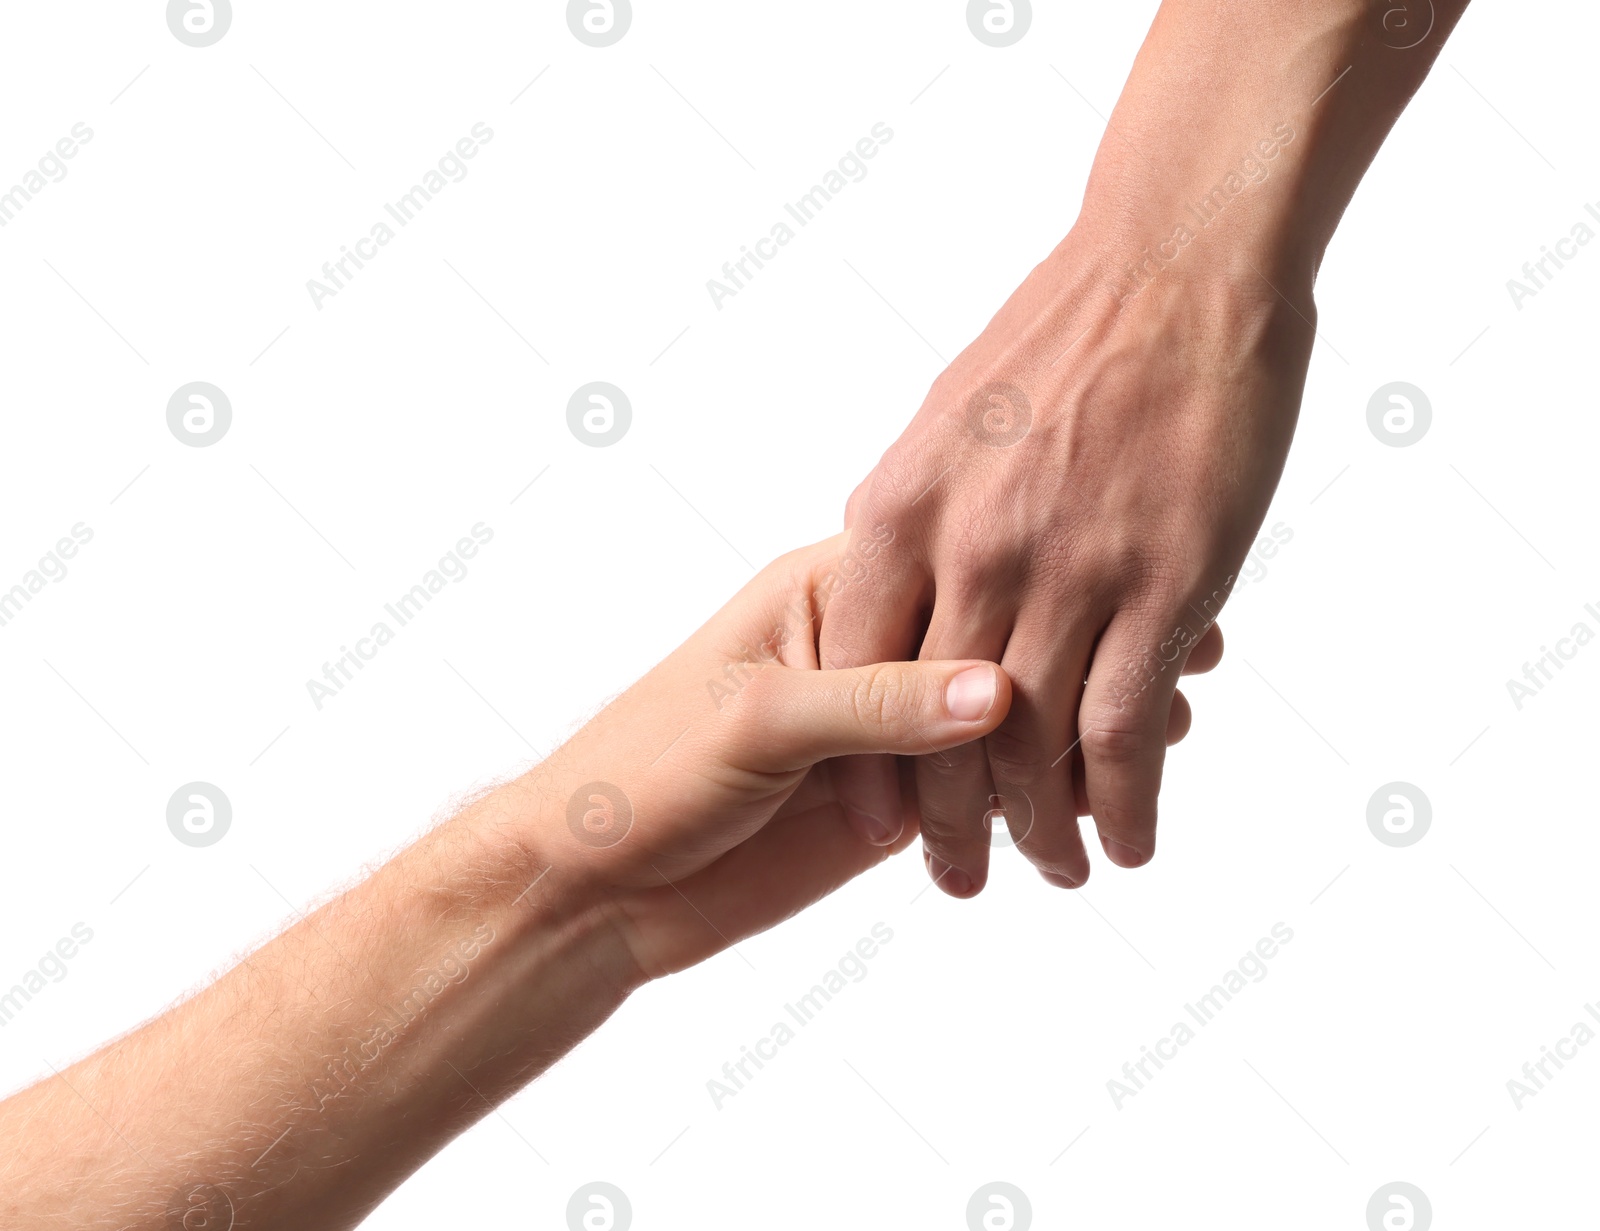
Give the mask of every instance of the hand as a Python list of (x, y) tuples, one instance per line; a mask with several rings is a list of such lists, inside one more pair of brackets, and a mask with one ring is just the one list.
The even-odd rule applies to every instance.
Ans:
[[(1264, 284), (1213, 277), (1200, 254), (1118, 302), (1106, 272), (1113, 246), (1085, 225), (1036, 268), (976, 341), (937, 379), (918, 415), (851, 498), (846, 521), (857, 534), (893, 535), (870, 569), (827, 609), (821, 641), (823, 665), (835, 668), (882, 659), (976, 657), (1000, 661), (1014, 684), (1008, 719), (984, 741), (915, 762), (920, 821), (930, 875), (956, 897), (976, 893), (985, 881), (989, 841), (985, 816), (997, 797), (1019, 848), (1053, 884), (1076, 888), (1090, 871), (1076, 816), (1092, 812), (1106, 856), (1122, 867), (1137, 867), (1153, 856), (1164, 746), (1189, 720), (1175, 687), (1180, 673), (1213, 667), (1222, 652), (1215, 620), (1271, 500), (1290, 442), (1313, 336), (1307, 322)], [(873, 841), (897, 837), (895, 768), (884, 758), (856, 758), (835, 777), (877, 823), (862, 830)]]
[(550, 868), (565, 891), (602, 904), (623, 932), (646, 978), (678, 970), (792, 915), (911, 842), (915, 832), (915, 807), (895, 794), (900, 842), (866, 843), (848, 818), (853, 802), (837, 781), (833, 758), (868, 753), (929, 754), (954, 748), (992, 732), (1010, 706), (1010, 681), (992, 662), (892, 662), (831, 672), (818, 669), (815, 616), (838, 580), (845, 535), (775, 561), (680, 648), (620, 697), (491, 808), (501, 816), (540, 818), (524, 836), (529, 863)]
[[(1088, 804), (1109, 859), (1133, 867), (1153, 856), (1165, 728), (1172, 720), (1175, 680), (1187, 664), (1214, 662), (1221, 647), (1206, 640), (1272, 496), (1289, 447), (1315, 332), (1312, 281), (1365, 169), (1467, 6), (1467, 0), (1436, 0), (1409, 13), (1359, 0), (1217, 6), (1209, 0), (1163, 0), (1106, 129), (1073, 231), (1027, 279), (975, 342), (935, 382), (918, 416), (851, 499), (846, 525), (894, 536), (880, 563), (829, 608), (821, 642), (824, 667), (907, 657), (975, 656), (1002, 662), (1016, 687), (1010, 717), (983, 745), (917, 761), (915, 773), (930, 874), (960, 897), (982, 888), (988, 851), (983, 817), (997, 794), (1019, 846), (1053, 884), (1078, 886), (1090, 870), (1075, 817)], [(871, 821), (862, 830), (876, 841), (894, 838), (895, 769), (881, 758), (857, 758), (836, 776)], [(1240, 71), (1239, 47), (1252, 48), (1248, 71)]]
[(992, 662), (902, 663), (825, 673), (817, 668), (814, 615), (838, 576), (843, 536), (778, 560), (682, 646), (533, 771), (479, 798), (366, 878), (251, 954), (215, 983), (88, 1058), (0, 1103), (0, 1164), (4, 1226), (122, 1227), (212, 1225), (307, 1229), (353, 1227), (408, 1174), (458, 1132), (534, 1077), (604, 1020), (644, 981), (687, 966), (796, 912), (889, 855), (855, 835), (828, 757), (944, 750), (991, 732), (1009, 705), (1009, 681)]

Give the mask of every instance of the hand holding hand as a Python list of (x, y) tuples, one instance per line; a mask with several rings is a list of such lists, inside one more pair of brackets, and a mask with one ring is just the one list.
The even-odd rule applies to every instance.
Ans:
[[(1215, 665), (1222, 651), (1215, 620), (1268, 506), (1289, 445), (1309, 355), (1312, 330), (1269, 289), (1172, 274), (1118, 300), (1108, 288), (1106, 242), (1080, 229), (1034, 271), (975, 342), (937, 379), (916, 419), (852, 496), (846, 519), (853, 528), (887, 526), (894, 538), (865, 577), (845, 590), (826, 614), (821, 642), (824, 667), (903, 658), (979, 657), (1001, 662), (1016, 688), (1008, 718), (982, 742), (916, 761), (915, 773), (929, 873), (957, 897), (978, 891), (986, 875), (988, 833), (983, 818), (997, 798), (1021, 850), (1052, 883), (1075, 888), (1090, 872), (1076, 817), (1091, 812), (1109, 859), (1128, 868), (1152, 857), (1164, 747), (1189, 724), (1177, 678)], [(861, 809), (891, 823), (870, 831), (879, 841), (894, 825), (895, 769), (883, 759), (861, 758), (838, 775)]]
[(500, 815), (538, 818), (520, 834), (529, 859), (600, 906), (620, 926), (646, 978), (676, 971), (792, 915), (910, 843), (915, 833), (915, 806), (895, 795), (898, 843), (867, 843), (849, 817), (854, 802), (836, 778), (836, 758), (870, 753), (918, 755), (937, 753), (984, 736), (1004, 718), (1012, 696), (1007, 675), (991, 663), (971, 660), (886, 663), (832, 671), (818, 669), (815, 618), (831, 592), (847, 537), (842, 535), (774, 561), (688, 641), (608, 707), (531, 774), (509, 785)]

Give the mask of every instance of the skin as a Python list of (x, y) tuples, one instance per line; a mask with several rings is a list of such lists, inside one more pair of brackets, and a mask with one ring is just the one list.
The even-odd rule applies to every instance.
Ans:
[[(777, 561), (699, 632), (534, 771), (482, 797), (359, 885), (309, 915), (188, 1001), (0, 1104), (0, 1224), (20, 1228), (350, 1228), (450, 1138), (548, 1067), (640, 987), (785, 919), (924, 835), (930, 872), (957, 897), (980, 889), (987, 867), (986, 812), (998, 799), (1020, 848), (1054, 884), (1080, 885), (1089, 871), (1075, 816), (1092, 812), (1109, 858), (1130, 867), (1151, 857), (1163, 748), (1190, 724), (1176, 678), (1221, 656), (1215, 619), (1280, 476), (1315, 335), (1312, 282), (1336, 223), (1366, 167), (1466, 5), (1436, 0), (1415, 44), (1394, 0), (1302, 0), (1297, 4), (1166, 0), (1110, 122), (1077, 224), (930, 391), (921, 413), (851, 499), (848, 535)], [(1267, 176), (1227, 195), (1217, 217), (1162, 262), (1146, 256), (1282, 122)]]
[[(1010, 716), (984, 743), (915, 762), (927, 870), (946, 892), (962, 898), (982, 889), (988, 866), (985, 814), (999, 802), (1021, 849), (1050, 883), (1076, 888), (1090, 873), (1077, 816), (1092, 814), (1106, 857), (1123, 868), (1145, 864), (1155, 852), (1159, 786), (1176, 679), (1227, 599), (1282, 474), (1316, 337), (1313, 282), (1329, 240), (1364, 171), (1465, 9), (1465, 0), (1166, 1), (1161, 7), (1102, 139), (1077, 223), (931, 388), (918, 414), (849, 500), (847, 527), (889, 525), (896, 546), (828, 611), (820, 644), (827, 667), (900, 658), (982, 657), (1002, 663), (1015, 685)], [(863, 837), (880, 843), (900, 840), (896, 767), (884, 758), (859, 758), (841, 768)]]
[[(679, 648), (534, 770), (480, 798), (358, 885), (300, 920), (191, 999), (0, 1104), (0, 1225), (18, 1231), (87, 1231), (198, 1227), (314, 1230), (352, 1227), (445, 1143), (543, 1071), (648, 981), (683, 969), (786, 919), (911, 843), (916, 828), (908, 775), (902, 837), (890, 846), (865, 843), (848, 820), (833, 758), (866, 754), (939, 754), (993, 731), (1013, 697), (1007, 675), (992, 663), (923, 661), (826, 672), (817, 668), (816, 619), (862, 558), (841, 536), (779, 559)], [(1170, 735), (1180, 739), (1188, 724), (1186, 706)]]

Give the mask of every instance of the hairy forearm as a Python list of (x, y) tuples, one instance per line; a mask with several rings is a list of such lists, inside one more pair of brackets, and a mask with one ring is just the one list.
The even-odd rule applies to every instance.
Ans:
[(489, 796), (417, 843), (362, 884), (307, 916), (191, 1000), (84, 1060), (0, 1105), (0, 1225), (17, 1228), (161, 1228), (182, 1225), (323, 1228), (350, 1227), (445, 1142), (540, 1072), (613, 1011), (640, 978), (627, 945), (581, 890), (506, 835), (525, 828), (539, 795), (523, 781)]
[(876, 865), (914, 839), (909, 825), (888, 845), (867, 843), (852, 826), (831, 768), (832, 758), (949, 750), (988, 733), (1007, 713), (1010, 681), (999, 668), (975, 660), (903, 662), (829, 673), (818, 669), (813, 632), (821, 608), (873, 555), (843, 535), (787, 555), (754, 577), (724, 609), (531, 772), (475, 802), (352, 889), (251, 954), (208, 989), (97, 1053), (0, 1104), (0, 1227), (8, 1231), (168, 1231), (174, 1227), (328, 1231), (351, 1227), (442, 1145), (595, 1029), (641, 983), (691, 966), (791, 916)]

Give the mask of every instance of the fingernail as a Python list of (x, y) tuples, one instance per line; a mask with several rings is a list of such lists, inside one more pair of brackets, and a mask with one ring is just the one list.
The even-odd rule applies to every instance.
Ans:
[(972, 894), (974, 886), (970, 877), (959, 869), (936, 857), (929, 856), (928, 861), (928, 870), (934, 881), (946, 892), (957, 897), (966, 897)]
[(885, 846), (891, 844), (898, 835), (898, 830), (880, 817), (850, 805), (845, 805), (845, 813), (853, 826), (864, 840), (875, 846)]
[(1104, 849), (1112, 862), (1123, 868), (1137, 868), (1147, 861), (1147, 857), (1137, 850), (1119, 842), (1107, 840), (1103, 843)]
[(1080, 887), (1080, 882), (1064, 875), (1052, 872), (1045, 871), (1040, 874), (1050, 884), (1061, 889), (1076, 889)]
[(983, 719), (991, 710), (996, 694), (995, 670), (990, 665), (964, 669), (948, 682), (946, 696), (947, 708), (952, 718), (961, 721), (975, 721)]

